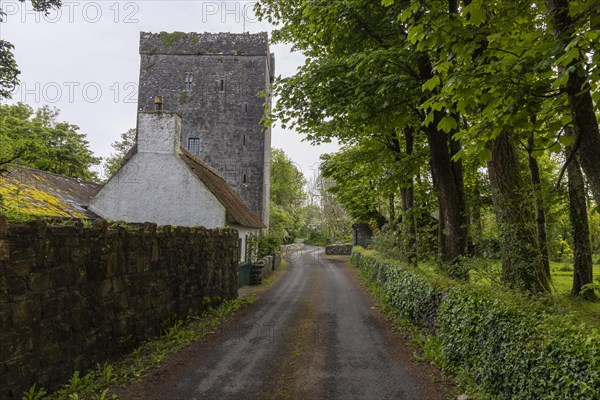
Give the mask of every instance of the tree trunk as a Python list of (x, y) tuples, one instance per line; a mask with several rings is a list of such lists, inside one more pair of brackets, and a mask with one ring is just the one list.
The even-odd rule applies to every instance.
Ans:
[(543, 199), (543, 194), (538, 162), (532, 155), (534, 148), (534, 137), (533, 135), (528, 138), (528, 161), (534, 193), (535, 206), (537, 239), (539, 244), (542, 262), (547, 275), (550, 276), (550, 269), (547, 242), (546, 216)]
[(416, 247), (416, 222), (414, 212), (414, 184), (411, 178), (410, 186), (401, 190), (403, 211), (403, 231), (405, 247), (406, 262), (414, 266), (418, 266), (418, 261)]
[(481, 215), (481, 209), (480, 202), (479, 198), (481, 197), (479, 186), (479, 182), (477, 179), (474, 189), (474, 195), (475, 199), (474, 203), (471, 207), (471, 212), (472, 220), (471, 222), (474, 227), (474, 235), (473, 239), (474, 251), (473, 253), (475, 257), (483, 257), (483, 248), (482, 243), (483, 231)]
[(574, 248), (574, 265), (573, 284), (571, 294), (591, 300), (596, 298), (593, 289), (582, 291), (583, 286), (587, 284), (593, 283), (593, 266), (591, 245), (590, 241), (584, 180), (577, 157), (573, 157), (567, 168), (569, 203), (569, 213), (572, 229)]
[[(414, 266), (418, 266), (418, 261), (416, 247), (416, 222), (414, 210), (414, 180), (412, 174), (407, 181), (408, 187), (401, 189), (403, 210), (403, 223), (406, 246), (406, 254), (407, 262)], [(405, 131), (406, 153), (409, 157), (412, 155), (414, 147), (414, 135), (412, 130), (408, 129)]]
[(492, 154), (492, 159), (488, 163), (488, 169), (494, 205), (497, 219), (502, 258), (502, 281), (510, 287), (531, 292), (550, 292), (550, 277), (543, 264), (536, 236), (535, 224), (531, 204), (522, 177), (514, 146), (510, 142), (508, 133), (503, 133), (488, 144)]
[(465, 255), (467, 236), (467, 226), (462, 175), (456, 175), (462, 172), (460, 168), (454, 168), (456, 163), (452, 161), (448, 141), (448, 136), (442, 132), (438, 132), (434, 127), (440, 119), (436, 119), (426, 130), (430, 153), (432, 173), (435, 177), (435, 185), (437, 193), (440, 212), (439, 230), (440, 234), (441, 262), (454, 263), (461, 256)]
[(396, 223), (395, 201), (395, 196), (392, 192), (389, 196), (388, 200), (389, 204), (389, 218), (390, 224), (395, 225)]
[[(452, 133), (448, 134), (437, 130), (437, 126), (444, 115), (436, 110), (434, 121), (423, 129), (427, 137), (430, 153), (430, 164), (439, 204), (439, 234), (441, 262), (454, 264), (460, 256), (465, 256), (468, 235), (467, 230), (468, 223), (467, 219), (462, 166), (460, 161), (452, 161), (451, 157), (459, 147), (459, 143), (450, 139)], [(432, 77), (431, 61), (427, 55), (422, 55), (419, 62), (419, 68), (420, 78), (424, 81)]]
[[(566, 88), (575, 131), (578, 155), (580, 164), (586, 176), (596, 202), (600, 205), (600, 150), (600, 132), (594, 110), (587, 73), (579, 59), (574, 59), (565, 69), (573, 67), (574, 71), (570, 72)], [(575, 24), (569, 13), (569, 0), (544, 0), (553, 24), (554, 37), (565, 46), (575, 37)]]

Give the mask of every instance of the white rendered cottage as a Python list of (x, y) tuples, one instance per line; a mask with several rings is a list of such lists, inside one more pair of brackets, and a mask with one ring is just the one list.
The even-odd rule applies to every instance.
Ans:
[(153, 222), (159, 225), (188, 226), (203, 226), (207, 228), (219, 228), (227, 226), (238, 230), (241, 241), (241, 254), (243, 259), (246, 252), (246, 239), (250, 233), (254, 233), (265, 227), (261, 221), (244, 203), (213, 168), (180, 146), (181, 120), (178, 114), (172, 112), (157, 111), (138, 113), (137, 143), (128, 155), (120, 168), (94, 197), (89, 204), (89, 210), (103, 218), (131, 222)]

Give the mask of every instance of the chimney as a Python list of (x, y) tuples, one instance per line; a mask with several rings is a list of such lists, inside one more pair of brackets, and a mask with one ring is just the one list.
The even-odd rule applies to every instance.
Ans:
[(181, 118), (176, 112), (160, 111), (152, 112), (138, 112), (137, 148), (139, 153), (159, 153), (168, 154), (177, 153), (180, 147), (181, 122)]
[(155, 96), (154, 101), (155, 107), (155, 111), (162, 111), (163, 109), (163, 101), (162, 96)]

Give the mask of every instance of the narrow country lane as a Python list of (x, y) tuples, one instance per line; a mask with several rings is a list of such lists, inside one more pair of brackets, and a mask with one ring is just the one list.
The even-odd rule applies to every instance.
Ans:
[(398, 399), (447, 399), (445, 385), (431, 380), (436, 371), (426, 365), (415, 365), (411, 360), (411, 350), (390, 332), (389, 325), (356, 280), (356, 273), (337, 258), (329, 259), (324, 256), (322, 248), (308, 246), (303, 250), (289, 256), (289, 265), (280, 280), (255, 303), (228, 322), (221, 330), (204, 341), (170, 358), (161, 369), (156, 371), (143, 381), (123, 389), (118, 393), (120, 399), (186, 400), (197, 399)]

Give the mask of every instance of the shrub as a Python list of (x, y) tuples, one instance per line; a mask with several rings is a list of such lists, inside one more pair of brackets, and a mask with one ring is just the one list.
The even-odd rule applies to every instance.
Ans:
[(397, 262), (355, 248), (350, 262), (364, 271), (367, 277), (381, 286), (386, 302), (408, 319), (417, 325), (433, 329), (439, 340), (443, 367), (466, 376), (468, 381), (499, 399), (538, 399), (549, 400), (600, 399), (600, 336), (597, 331), (577, 322), (569, 316), (557, 315), (542, 305), (522, 295), (497, 289), (477, 287), (465, 283), (451, 282)]

